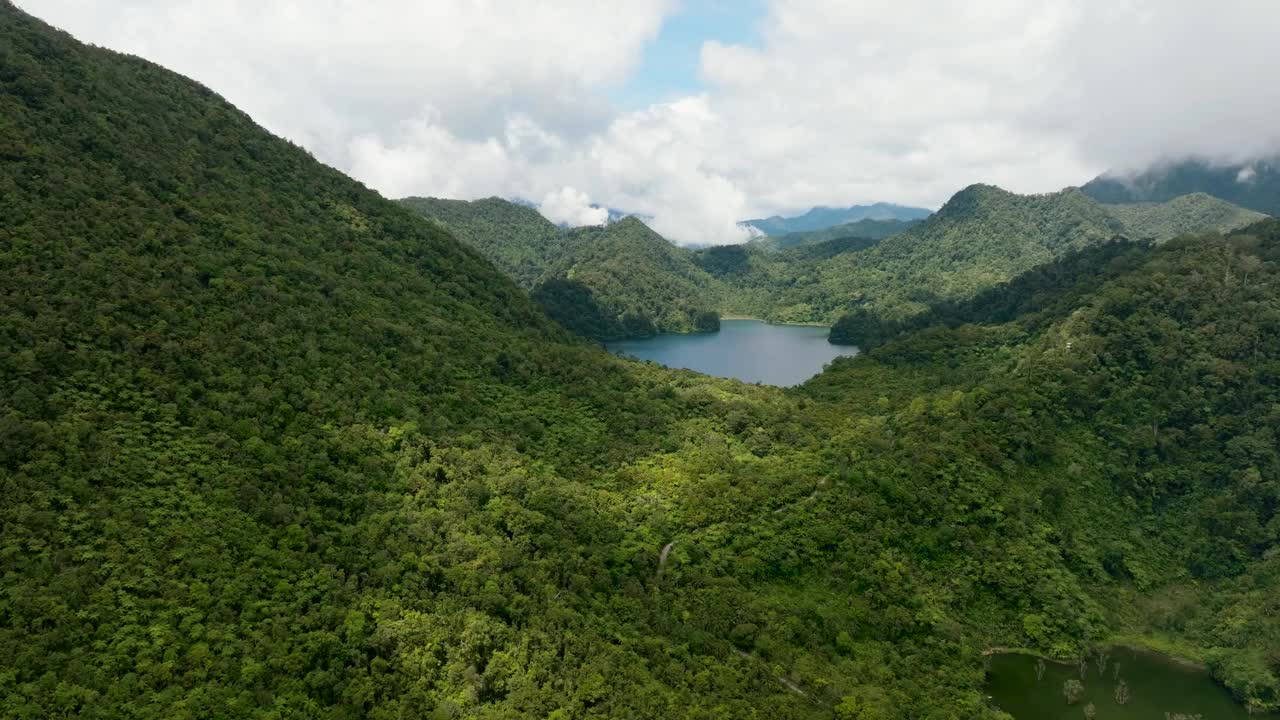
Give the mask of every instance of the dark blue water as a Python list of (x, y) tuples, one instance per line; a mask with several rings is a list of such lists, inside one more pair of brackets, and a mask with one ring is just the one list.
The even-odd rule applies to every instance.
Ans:
[(855, 347), (830, 345), (827, 340), (829, 328), (813, 326), (773, 325), (753, 320), (723, 320), (717, 333), (675, 334), (607, 343), (608, 349), (618, 354), (654, 361), (670, 367), (691, 369), (710, 375), (780, 386), (797, 385), (821, 372), (824, 366), (838, 356), (857, 354)]
[[(1162, 720), (1167, 714), (1218, 720), (1275, 720), (1280, 715), (1258, 712), (1251, 714), (1233, 698), (1230, 692), (1213, 681), (1207, 672), (1180, 664), (1157, 654), (1125, 648), (1114, 648), (1108, 654), (1104, 665), (1093, 655), (1082, 673), (1078, 665), (1048, 662), (1037, 672), (1037, 659), (1029, 655), (1005, 654), (991, 656), (987, 688), (993, 703), (1017, 720), (1084, 720), (1086, 706), (1093, 705), (1097, 720)], [(1069, 703), (1065, 691), (1066, 681), (1080, 681), (1079, 696)], [(1124, 702), (1119, 702), (1118, 687), (1123, 682), (1126, 687)]]

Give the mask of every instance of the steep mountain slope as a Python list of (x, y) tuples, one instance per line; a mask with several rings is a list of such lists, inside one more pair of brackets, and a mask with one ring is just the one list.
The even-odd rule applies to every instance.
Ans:
[(565, 252), (566, 236), (562, 230), (545, 218), (534, 208), (500, 199), (495, 197), (471, 202), (433, 198), (407, 198), (399, 201), (405, 206), (422, 215), (439, 221), (454, 236), (475, 248), (499, 269), (527, 290), (533, 288), (549, 266)]
[(1215, 163), (1198, 157), (1161, 163), (1137, 173), (1105, 174), (1088, 182), (1081, 188), (1083, 192), (1105, 204), (1164, 202), (1186, 194), (1205, 193), (1240, 206), (1270, 215), (1280, 215), (1280, 158), (1257, 158), (1245, 163)]
[[(550, 278), (561, 278), (588, 290), (607, 313), (619, 319), (625, 336), (651, 335), (655, 332), (715, 331), (719, 327), (718, 314), (713, 310), (717, 291), (715, 280), (693, 262), (691, 252), (674, 245), (635, 218), (630, 217), (599, 228), (579, 228), (572, 231), (567, 241), (568, 251), (551, 265), (547, 274)], [(546, 295), (544, 289), (534, 291), (535, 298)], [(566, 317), (578, 314), (570, 307)]]
[[(673, 393), (669, 376), (645, 379), (638, 368), (574, 341), (481, 257), (437, 228), (271, 136), (207, 89), (142, 60), (84, 46), (0, 2), (0, 547), (0, 715), (7, 717), (381, 717), (571, 712), (656, 717), (703, 704), (645, 669), (659, 645), (623, 617), (646, 616), (653, 560), (627, 571), (617, 501), (555, 472), (586, 478), (670, 444), (667, 427), (706, 403)], [(776, 707), (783, 716), (808, 714), (763, 672), (721, 648), (713, 652), (731, 669), (715, 705)], [(636, 678), (603, 696), (598, 673)], [(725, 400), (754, 389), (707, 387)], [(594, 599), (613, 595), (615, 611)]]
[[(879, 432), (886, 443), (923, 425), (937, 431), (941, 455), (905, 448), (899, 463), (947, 465), (941, 484), (923, 483), (911, 497), (945, 512), (996, 513), (987, 522), (1018, 522), (1023, 510), (973, 497), (966, 457), (987, 455), (987, 468), (1017, 457), (1017, 479), (1050, 535), (1054, 553), (1087, 588), (1088, 603), (1097, 603), (1111, 634), (1152, 638), (1206, 664), (1255, 710), (1280, 708), (1280, 620), (1273, 607), (1280, 591), (1280, 458), (1274, 438), (1280, 351), (1271, 340), (1280, 329), (1280, 222), (1270, 221), (1222, 236), (1183, 238), (1159, 247), (1120, 243), (1085, 249), (974, 301), (934, 316), (942, 325), (906, 331), (856, 361), (843, 361), (806, 387), (812, 397), (844, 404), (848, 409), (879, 403), (887, 408)], [(893, 458), (869, 449), (858, 453), (869, 473), (893, 473)], [(1027, 637), (1040, 635), (1042, 615), (1031, 609), (1024, 618)], [(916, 396), (913, 411), (895, 412), (901, 395)], [(917, 396), (927, 386), (931, 402)], [(1015, 567), (1037, 560), (1013, 559)], [(1017, 572), (998, 582), (1017, 582)]]
[(882, 317), (862, 309), (842, 316), (831, 328), (830, 339), (833, 343), (859, 345), (864, 351), (872, 349), (892, 338), (939, 324), (953, 328), (967, 324), (1001, 324), (1016, 321), (1023, 325), (1038, 327), (1062, 319), (1069, 310), (1079, 305), (1083, 298), (1120, 273), (1132, 271), (1136, 265), (1146, 261), (1151, 252), (1151, 242), (1116, 239), (1073, 251), (1054, 261), (1037, 267), (1006, 282), (986, 290), (971, 298), (941, 303), (930, 307), (927, 311), (903, 320)]
[(598, 340), (652, 335), (658, 332), (714, 331), (719, 325), (714, 303), (719, 294), (715, 281), (692, 262), (692, 252), (674, 245), (631, 216), (601, 227), (562, 229), (550, 223), (534, 209), (496, 198), (472, 202), (411, 198), (400, 201), (407, 207), (442, 224), (477, 249), (526, 289), (551, 317), (578, 334)]
[(1210, 231), (1225, 232), (1245, 226), (1265, 218), (1264, 214), (1237, 206), (1204, 193), (1193, 193), (1179, 196), (1162, 203), (1141, 203), (1108, 205), (1107, 210), (1124, 224), (1130, 237), (1143, 239), (1164, 240), (1183, 234)]
[(882, 318), (900, 318), (920, 312), (932, 304), (963, 299), (1065, 254), (1118, 236), (1163, 241), (1186, 232), (1233, 229), (1264, 217), (1201, 194), (1157, 205), (1141, 206), (1103, 206), (1076, 189), (1043, 195), (1021, 196), (990, 186), (976, 185), (959, 192), (934, 216), (901, 234), (886, 239), (864, 252), (840, 255), (817, 269), (819, 278), (811, 292), (816, 307), (863, 309)]
[(797, 246), (821, 243), (833, 240), (841, 240), (851, 238), (861, 238), (871, 240), (880, 240), (903, 231), (915, 224), (919, 220), (888, 220), (864, 219), (859, 221), (837, 225), (820, 230), (773, 236), (764, 236), (756, 239), (751, 242), (765, 249), (775, 251)]
[(816, 231), (838, 225), (853, 223), (862, 220), (893, 220), (904, 221), (919, 220), (929, 216), (932, 212), (926, 209), (880, 202), (869, 205), (857, 205), (846, 208), (816, 207), (801, 215), (792, 217), (774, 216), (767, 218), (742, 221), (742, 225), (754, 228), (769, 236)]

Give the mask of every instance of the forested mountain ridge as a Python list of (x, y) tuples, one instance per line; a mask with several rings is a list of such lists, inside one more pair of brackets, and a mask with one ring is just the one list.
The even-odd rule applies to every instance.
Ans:
[(530, 291), (544, 275), (548, 267), (566, 251), (566, 235), (561, 229), (545, 218), (534, 208), (494, 197), (475, 201), (468, 201), (416, 197), (399, 200), (402, 204), (424, 216), (438, 220), (452, 235), (474, 247), (523, 288)]
[(692, 252), (674, 245), (632, 216), (599, 227), (559, 228), (530, 207), (495, 198), (470, 202), (429, 198), (409, 198), (399, 201), (412, 210), (440, 222), (478, 250), (524, 287), (551, 317), (578, 334), (598, 340), (648, 336), (660, 332), (693, 332), (717, 329), (716, 299), (721, 294), (714, 280), (692, 262)]
[[(938, 211), (923, 221), (854, 223), (869, 235), (824, 239), (832, 230), (757, 240), (739, 248), (733, 246), (692, 250), (671, 244), (633, 218), (609, 226), (568, 231), (556, 228), (532, 210), (495, 199), (468, 204), (455, 201), (405, 201), (421, 213), (432, 210), (425, 202), (439, 203), (435, 217), (459, 227), (460, 233), (529, 289), (543, 280), (551, 283), (534, 295), (550, 314), (580, 334), (598, 339), (712, 329), (711, 314), (734, 314), (785, 322), (834, 322), (847, 315), (846, 329), (902, 320), (935, 304), (963, 300), (1064, 254), (1117, 237), (1163, 241), (1187, 232), (1228, 231), (1265, 217), (1204, 194), (1186, 195), (1161, 204), (1102, 205), (1075, 188), (1042, 195), (1018, 195), (990, 185), (975, 185), (958, 192)], [(575, 281), (566, 277), (572, 267), (581, 277)], [(618, 242), (624, 235), (636, 243)]]
[(1135, 239), (1166, 240), (1183, 234), (1210, 231), (1225, 232), (1243, 227), (1263, 219), (1264, 215), (1255, 211), (1243, 208), (1205, 193), (1194, 193), (1179, 196), (1161, 203), (1139, 203), (1106, 205), (1107, 210), (1124, 224), (1127, 235)]
[[(26, 718), (679, 718), (1008, 720), (984, 700), (982, 650), (995, 645), (1031, 647), (1066, 659), (1124, 632), (1178, 643), (1260, 707), (1278, 705), (1275, 422), (1280, 238), (1273, 223), (1240, 235), (1175, 243), (1048, 308), (1043, 322), (919, 329), (794, 391), (757, 387), (618, 359), (565, 333), (473, 249), (266, 132), (207, 89), (148, 62), (79, 44), (0, 1), (0, 582), (0, 716)], [(705, 257), (722, 278), (755, 255)]]
[(1095, 178), (1084, 185), (1082, 191), (1101, 202), (1116, 204), (1162, 202), (1193, 193), (1205, 193), (1240, 206), (1270, 215), (1280, 215), (1280, 157), (1264, 157), (1245, 162), (1212, 162), (1201, 157), (1160, 163), (1139, 172), (1129, 174), (1109, 173)]
[(1186, 232), (1229, 231), (1265, 217), (1203, 194), (1182, 197), (1166, 203), (1141, 206), (1104, 206), (1075, 188), (1042, 195), (1017, 195), (989, 185), (975, 185), (959, 192), (931, 218), (860, 253), (840, 255), (818, 268), (818, 280), (809, 295), (822, 299), (832, 311), (858, 311), (889, 320), (906, 318), (939, 303), (963, 300), (1065, 254), (1118, 237), (1164, 241)]
[[(209, 90), (140, 59), (84, 46), (4, 3), (0, 4), (0, 192), (0, 439), (0, 715), (7, 717), (379, 717), (468, 712), (503, 700), (539, 716), (587, 702), (618, 715), (635, 695), (619, 688), (604, 704), (586, 662), (607, 664), (634, 654), (599, 638), (609, 624), (579, 627), (599, 592), (618, 590), (604, 551), (619, 542), (613, 512), (595, 509), (594, 491), (554, 473), (558, 465), (585, 477), (668, 444), (668, 427), (705, 403), (571, 338), (473, 250), (260, 128)], [(553, 659), (564, 641), (576, 647), (560, 660), (537, 661), (559, 684), (518, 689), (522, 652)], [(646, 707), (689, 706), (664, 690), (643, 699)], [(760, 671), (729, 657), (746, 672), (739, 682), (769, 686)], [(723, 401), (753, 389), (706, 384)], [(644, 688), (647, 661), (623, 663)], [(498, 539), (507, 527), (522, 527), (519, 543)]]
[[(562, 293), (567, 284), (587, 289), (609, 316), (617, 318), (621, 328), (613, 336), (637, 337), (663, 332), (713, 331), (719, 328), (718, 313), (713, 309), (716, 295), (715, 280), (693, 262), (689, 251), (674, 245), (634, 217), (628, 217), (601, 227), (583, 227), (569, 231), (567, 243), (569, 250), (551, 264), (546, 277), (557, 279), (555, 292)], [(582, 308), (571, 304), (549, 313), (568, 326), (584, 314)], [(545, 301), (552, 289), (545, 282), (534, 291), (534, 297), (548, 307)]]
[(864, 219), (853, 222), (841, 224), (815, 231), (797, 232), (773, 236), (763, 236), (750, 241), (755, 245), (773, 251), (799, 246), (816, 244), (834, 240), (857, 238), (877, 241), (903, 231), (920, 221), (919, 220), (875, 219)]
[[(805, 387), (811, 397), (864, 407), (880, 396), (890, 399), (881, 437), (891, 438), (913, 426), (930, 426), (950, 452), (940, 457), (904, 449), (921, 473), (934, 462), (965, 468), (969, 455), (993, 453), (981, 464), (997, 469), (1004, 458), (1017, 458), (1019, 491), (1048, 529), (1053, 552), (1074, 575), (1112, 633), (1164, 638), (1164, 643), (1205, 663), (1256, 710), (1280, 708), (1280, 615), (1273, 611), (1280, 584), (1280, 456), (1273, 441), (1280, 351), (1271, 340), (1280, 329), (1280, 222), (1266, 221), (1227, 236), (1184, 237), (1159, 247), (1125, 242), (1087, 248), (936, 318), (941, 324), (908, 330), (855, 361), (844, 360)], [(941, 492), (937, 513), (964, 511), (968, 471), (961, 471), (949, 481), (950, 492), (923, 484), (914, 496), (920, 502)], [(916, 395), (927, 386), (933, 399), (903, 413), (892, 399)], [(893, 459), (865, 449), (858, 457), (875, 458), (866, 473), (892, 472)], [(1023, 620), (1028, 635), (1040, 633), (1044, 617), (1033, 610)], [(1007, 513), (1003, 523), (1022, 513), (1010, 497), (996, 512)]]
[(845, 208), (818, 206), (795, 217), (772, 216), (768, 218), (745, 220), (740, 225), (753, 228), (768, 236), (785, 235), (793, 233), (818, 231), (834, 226), (852, 223), (863, 220), (888, 220), (907, 221), (923, 219), (931, 213), (929, 209), (879, 202), (868, 205), (856, 205)]

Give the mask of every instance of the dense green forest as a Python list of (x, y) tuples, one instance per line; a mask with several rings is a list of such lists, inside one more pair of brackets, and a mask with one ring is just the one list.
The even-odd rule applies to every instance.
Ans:
[(1225, 202), (1203, 193), (1193, 193), (1180, 196), (1161, 203), (1142, 203), (1110, 205), (1106, 209), (1123, 223), (1126, 235), (1134, 239), (1164, 240), (1186, 233), (1207, 230), (1227, 231), (1245, 226), (1260, 219), (1260, 214)]
[(650, 229), (639, 219), (628, 217), (604, 226), (576, 228), (568, 231), (570, 251), (552, 262), (549, 273), (552, 277), (562, 277), (590, 289), (619, 318), (626, 336), (638, 335), (632, 328), (638, 323), (650, 323), (655, 332), (695, 332), (717, 330), (720, 316), (713, 310), (714, 295), (709, 292), (709, 277), (693, 261), (689, 252), (674, 245)]
[(975, 185), (956, 194), (939, 212), (901, 232), (878, 241), (849, 238), (793, 247), (767, 254), (750, 244), (744, 248), (715, 248), (699, 251), (702, 266), (722, 282), (720, 311), (784, 322), (831, 322), (847, 314), (877, 322), (895, 322), (920, 313), (937, 304), (964, 300), (1064, 254), (1118, 237), (1164, 241), (1183, 233), (1208, 230), (1229, 231), (1264, 217), (1202, 194), (1150, 206), (1103, 206), (1074, 189), (1040, 196), (1019, 196), (991, 186)]
[(800, 297), (812, 311), (827, 319), (843, 310), (857, 318), (894, 322), (926, 311), (932, 306), (969, 299), (985, 290), (1068, 253), (1119, 237), (1162, 242), (1188, 232), (1233, 230), (1266, 217), (1203, 194), (1182, 197), (1166, 203), (1137, 206), (1101, 205), (1075, 188), (1045, 195), (1019, 196), (991, 186), (977, 185), (962, 190), (931, 218), (860, 253), (842, 254), (819, 266), (811, 286)]
[(719, 329), (719, 316), (713, 305), (719, 294), (712, 279), (695, 265), (690, 251), (673, 245), (635, 218), (625, 218), (602, 227), (561, 229), (541, 216), (535, 209), (497, 198), (469, 202), (428, 198), (407, 198), (400, 203), (433, 220), (476, 249), (529, 292), (546, 313), (577, 334), (597, 340), (648, 336), (660, 332), (701, 332)]
[(541, 215), (536, 209), (497, 198), (469, 201), (414, 197), (401, 200), (404, 205), (425, 216), (439, 221), (449, 233), (480, 251), (487, 259), (524, 289), (531, 290), (544, 278), (550, 264), (569, 251), (566, 233)]
[[(0, 1), (0, 658), (0, 715), (9, 718), (627, 718), (1002, 719), (982, 695), (984, 648), (1016, 645), (1067, 658), (1117, 637), (1141, 638), (1203, 661), (1253, 708), (1280, 708), (1280, 458), (1274, 436), (1280, 419), (1280, 226), (1273, 220), (1232, 234), (1123, 245), (1065, 242), (1060, 263), (939, 309), (936, 319), (887, 333), (881, 346), (791, 391), (750, 385), (618, 359), (565, 331), (476, 250), (403, 205), (388, 201), (266, 132), (211, 91), (146, 61), (82, 45)], [(759, 250), (669, 256), (654, 243), (651, 261), (679, 278), (691, 266), (712, 280), (778, 271)], [(565, 282), (609, 271), (608, 257), (563, 267)], [(565, 234), (594, 248), (607, 229)], [(644, 244), (641, 223), (615, 226)]]
[(762, 236), (750, 242), (768, 250), (779, 250), (796, 246), (822, 243), (827, 241), (854, 238), (859, 238), (877, 241), (899, 233), (916, 224), (920, 220), (872, 219), (864, 219), (854, 222), (841, 224), (818, 230), (803, 232), (797, 232), (774, 236)]
[[(1122, 242), (1086, 249), (967, 303), (939, 310), (930, 323), (889, 336), (881, 347), (854, 361), (844, 361), (805, 387), (812, 398), (845, 404), (850, 413), (875, 401), (890, 409), (881, 444), (863, 458), (891, 456), (913, 427), (940, 433), (944, 456), (902, 446), (902, 465), (921, 471), (920, 457), (954, 468), (990, 453), (980, 467), (1012, 469), (1019, 488), (998, 503), (968, 500), (964, 481), (920, 485), (914, 501), (1008, 513), (1003, 519), (1029, 512), (1053, 548), (1052, 555), (1074, 578), (1105, 626), (1086, 630), (1142, 639), (1201, 660), (1256, 709), (1275, 708), (1280, 700), (1280, 584), (1280, 489), (1275, 438), (1278, 361), (1274, 336), (1280, 328), (1280, 221), (1266, 221), (1228, 236), (1185, 237), (1158, 247)], [(1036, 637), (1057, 624), (1034, 609), (1022, 618), (1025, 636)], [(1019, 586), (1028, 559), (1011, 559)], [(938, 491), (947, 499), (925, 499)]]
[(1205, 193), (1243, 207), (1274, 216), (1280, 215), (1280, 157), (1263, 157), (1244, 162), (1215, 162), (1202, 158), (1192, 158), (1176, 161), (1166, 161), (1137, 173), (1101, 175), (1082, 186), (1082, 191), (1101, 202), (1118, 204), (1163, 202), (1188, 194)]
[[(439, 220), (528, 289), (548, 313), (578, 333), (597, 339), (714, 329), (713, 314), (755, 317), (777, 322), (841, 322), (837, 341), (866, 342), (853, 328), (896, 323), (941, 303), (961, 301), (1064, 254), (1118, 237), (1162, 242), (1187, 232), (1230, 231), (1265, 217), (1204, 194), (1187, 195), (1159, 204), (1102, 205), (1076, 189), (1025, 197), (992, 186), (976, 185), (957, 193), (939, 212), (919, 222), (861, 222), (848, 226), (862, 231), (853, 235), (827, 230), (748, 243), (691, 250), (671, 244), (633, 218), (601, 228), (558, 229), (531, 209), (496, 199), (472, 202), (408, 200), (409, 206)], [(534, 286), (554, 280), (542, 290)]]

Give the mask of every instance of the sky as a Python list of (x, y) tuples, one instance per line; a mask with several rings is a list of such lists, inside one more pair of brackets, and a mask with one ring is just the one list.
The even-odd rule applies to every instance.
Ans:
[(936, 208), (964, 186), (985, 181), (1018, 192), (1048, 192), (1079, 184), (1108, 169), (1125, 170), (1185, 154), (1233, 160), (1280, 150), (1280, 41), (1280, 2), (1269, 0), (743, 0), (216, 0), (17, 0), (18, 6), (88, 42), (142, 56), (205, 83), (265, 126), (389, 197), (523, 198), (556, 222), (599, 224), (607, 206), (642, 214), (655, 230), (682, 244), (743, 242), (742, 219), (880, 201)]

